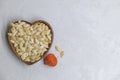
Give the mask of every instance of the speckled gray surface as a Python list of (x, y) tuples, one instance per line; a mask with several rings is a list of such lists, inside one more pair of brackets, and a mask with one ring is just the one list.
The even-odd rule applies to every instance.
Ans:
[[(0, 80), (120, 80), (120, 0), (0, 0)], [(58, 65), (54, 68), (49, 67), (44, 65), (42, 60), (35, 64), (31, 66), (28, 66), (20, 61), (13, 53), (9, 47), (9, 46), (6, 40), (6, 30), (7, 32), (8, 23), (20, 19), (22, 19), (27, 20), (31, 22), (35, 20), (41, 19), (45, 20), (51, 24), (54, 30), (55, 36), (53, 45), (50, 51), (55, 53), (59, 60)], [(65, 56), (61, 59), (58, 54), (55, 50), (54, 47), (56, 44), (61, 46), (62, 50), (66, 51), (65, 52)]]

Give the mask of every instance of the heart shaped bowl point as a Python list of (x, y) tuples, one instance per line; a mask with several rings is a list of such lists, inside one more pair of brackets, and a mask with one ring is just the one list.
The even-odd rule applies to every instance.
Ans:
[(12, 50), (16, 56), (20, 59), (25, 63), (29, 65), (33, 64), (41, 60), (45, 54), (49, 51), (53, 42), (54, 35), (53, 30), (50, 24), (47, 22), (43, 20), (38, 20), (32, 23), (29, 22), (24, 20), (19, 20), (21, 21), (16, 21), (12, 23), (11, 24), (8, 29), (7, 35), (8, 41)]

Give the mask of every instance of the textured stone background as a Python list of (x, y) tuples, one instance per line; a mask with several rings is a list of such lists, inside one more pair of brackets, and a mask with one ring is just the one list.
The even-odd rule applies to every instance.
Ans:
[[(0, 0), (0, 80), (120, 80), (120, 0)], [(54, 30), (55, 36), (54, 42), (50, 52), (54, 52), (58, 58), (59, 62), (57, 66), (53, 68), (43, 65), (43, 61), (42, 60), (39, 62), (31, 66), (28, 66), (20, 61), (13, 53), (9, 47), (9, 46), (6, 40), (6, 32), (8, 27), (8, 23), (19, 19), (23, 19), (32, 22), (35, 20), (42, 19), (48, 21), (52, 26)], [(54, 48), (56, 44), (61, 46), (62, 50), (66, 51), (65, 52), (65, 55), (62, 60), (57, 53)]]

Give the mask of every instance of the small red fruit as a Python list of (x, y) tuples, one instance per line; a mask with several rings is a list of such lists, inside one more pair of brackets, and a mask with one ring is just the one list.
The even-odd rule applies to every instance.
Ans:
[(52, 66), (53, 67), (57, 65), (57, 59), (55, 55), (53, 54), (48, 54), (44, 59), (44, 64), (49, 65), (47, 66)]

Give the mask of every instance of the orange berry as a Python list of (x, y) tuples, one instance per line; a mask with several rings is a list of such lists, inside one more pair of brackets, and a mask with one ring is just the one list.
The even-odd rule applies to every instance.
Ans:
[(52, 66), (53, 67), (57, 65), (57, 59), (55, 55), (53, 54), (48, 54), (44, 59), (44, 64), (49, 65), (47, 66)]

